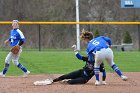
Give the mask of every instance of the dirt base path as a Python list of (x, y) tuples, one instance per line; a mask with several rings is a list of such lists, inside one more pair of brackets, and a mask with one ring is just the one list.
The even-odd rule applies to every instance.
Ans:
[(51, 85), (41, 86), (37, 86), (33, 85), (34, 80), (35, 81), (42, 80), (49, 78), (52, 78), (60, 76), (61, 75), (31, 75), (27, 78), (24, 78), (20, 76), (18, 77), (12, 76), (8, 76), (4, 78), (0, 78), (0, 93), (140, 93), (140, 72), (131, 72), (127, 73), (123, 73), (129, 78), (128, 81), (123, 81), (114, 73), (107, 73), (107, 80), (106, 78), (107, 85), (97, 86), (94, 85), (95, 79), (95, 77), (92, 78), (87, 84), (81, 85), (69, 85), (58, 82)]

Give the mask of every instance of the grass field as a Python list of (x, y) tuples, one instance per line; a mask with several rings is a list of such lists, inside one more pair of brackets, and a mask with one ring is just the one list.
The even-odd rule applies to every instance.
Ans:
[[(51, 74), (49, 73), (58, 74), (62, 74), (70, 72), (83, 67), (85, 63), (84, 62), (77, 59), (76, 58), (73, 51), (47, 51), (43, 52), (35, 51), (23, 51), (19, 60), (20, 64), (21, 63), (31, 71), (31, 74)], [(136, 52), (136, 51), (134, 52), (114, 52), (114, 56), (115, 56), (114, 60), (115, 62), (121, 70), (121, 71), (126, 72), (140, 72), (140, 68), (139, 70), (140, 64), (140, 52)], [(11, 62), (9, 70), (8, 69), (7, 75), (21, 75), (22, 73), (22, 71), (18, 69), (18, 68), (14, 66), (12, 62)], [(4, 65), (4, 61), (6, 56), (8, 52), (5, 52), (1, 51), (0, 54), (0, 72), (3, 69)], [(113, 72), (111, 68), (104, 62), (105, 63), (105, 67), (108, 73), (109, 72)], [(86, 55), (86, 53), (85, 52), (81, 52), (82, 55)]]

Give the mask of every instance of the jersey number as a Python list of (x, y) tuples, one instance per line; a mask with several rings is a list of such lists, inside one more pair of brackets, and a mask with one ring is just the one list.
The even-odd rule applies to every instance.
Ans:
[(92, 44), (96, 46), (100, 43), (99, 42), (95, 40), (94, 40)]

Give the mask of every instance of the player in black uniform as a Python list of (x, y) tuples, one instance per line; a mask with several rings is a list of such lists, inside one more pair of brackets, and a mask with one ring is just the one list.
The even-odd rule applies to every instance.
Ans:
[[(92, 63), (88, 61), (88, 57), (81, 56), (77, 51), (76, 53), (75, 53), (77, 58), (84, 61), (85, 62), (86, 62), (85, 66), (83, 68), (72, 72), (61, 76), (55, 79), (53, 79), (53, 82), (61, 81), (67, 79), (69, 79), (65, 81), (66, 83), (71, 84), (84, 84), (88, 82), (94, 75), (94, 64), (92, 64)], [(104, 64), (102, 63), (100, 66), (100, 72), (104, 73), (103, 74), (102, 80), (102, 84), (106, 85), (105, 84), (107, 83), (105, 82), (106, 76), (106, 72), (104, 68)]]
[[(80, 52), (75, 51), (75, 53), (76, 57), (80, 60), (84, 60), (82, 61), (86, 62), (85, 66), (81, 69), (74, 71), (70, 73), (66, 74), (54, 79), (47, 79), (43, 81), (37, 81), (33, 83), (36, 85), (46, 85), (51, 84), (55, 82), (61, 81), (65, 81), (65, 83), (72, 84), (84, 84), (88, 82), (94, 75), (94, 63), (92, 63), (88, 61), (88, 57), (81, 56), (79, 53)], [(107, 83), (105, 82), (106, 76), (106, 72), (104, 68), (104, 64), (102, 63), (100, 66), (100, 72), (104, 73), (103, 74), (102, 76), (102, 80), (101, 84), (105, 85)]]

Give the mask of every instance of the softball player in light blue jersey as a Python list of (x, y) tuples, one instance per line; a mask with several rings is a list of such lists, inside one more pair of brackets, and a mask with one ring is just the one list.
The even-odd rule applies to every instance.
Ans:
[(0, 76), (5, 77), (5, 75), (8, 70), (10, 63), (11, 59), (12, 61), (15, 65), (16, 66), (21, 69), (24, 73), (24, 77), (28, 77), (26, 76), (31, 72), (29, 71), (20, 63), (19, 63), (18, 59), (19, 61), (20, 53), (22, 52), (22, 48), (21, 45), (25, 42), (25, 38), (22, 32), (21, 31), (20, 29), (19, 31), (19, 26), (18, 22), (19, 24), (18, 20), (13, 20), (12, 22), (12, 26), (13, 28), (10, 33), (10, 38), (4, 41), (6, 42), (4, 42), (5, 44), (10, 43), (10, 47), (15, 47), (13, 46), (19, 45), (20, 46), (20, 50), (19, 50), (18, 54), (14, 54), (10, 51), (7, 56), (5, 60), (5, 66), (3, 70), (0, 74)]
[(110, 38), (104, 36), (100, 36), (96, 38), (93, 39), (93, 34), (91, 32), (85, 31), (86, 32), (82, 32), (81, 37), (82, 40), (84, 40), (84, 42), (88, 43), (87, 50), (88, 55), (89, 59), (90, 62), (94, 62), (93, 59), (93, 53), (95, 56), (95, 62), (94, 69), (96, 80), (95, 85), (98, 85), (96, 86), (100, 85), (99, 76), (100, 68), (99, 70), (100, 66), (100, 65), (103, 61), (105, 59), (112, 68), (122, 79), (122, 80), (126, 81), (128, 78), (122, 74), (120, 70), (114, 62), (113, 59), (114, 55), (113, 54), (113, 50), (112, 52), (111, 47), (112, 43)]

